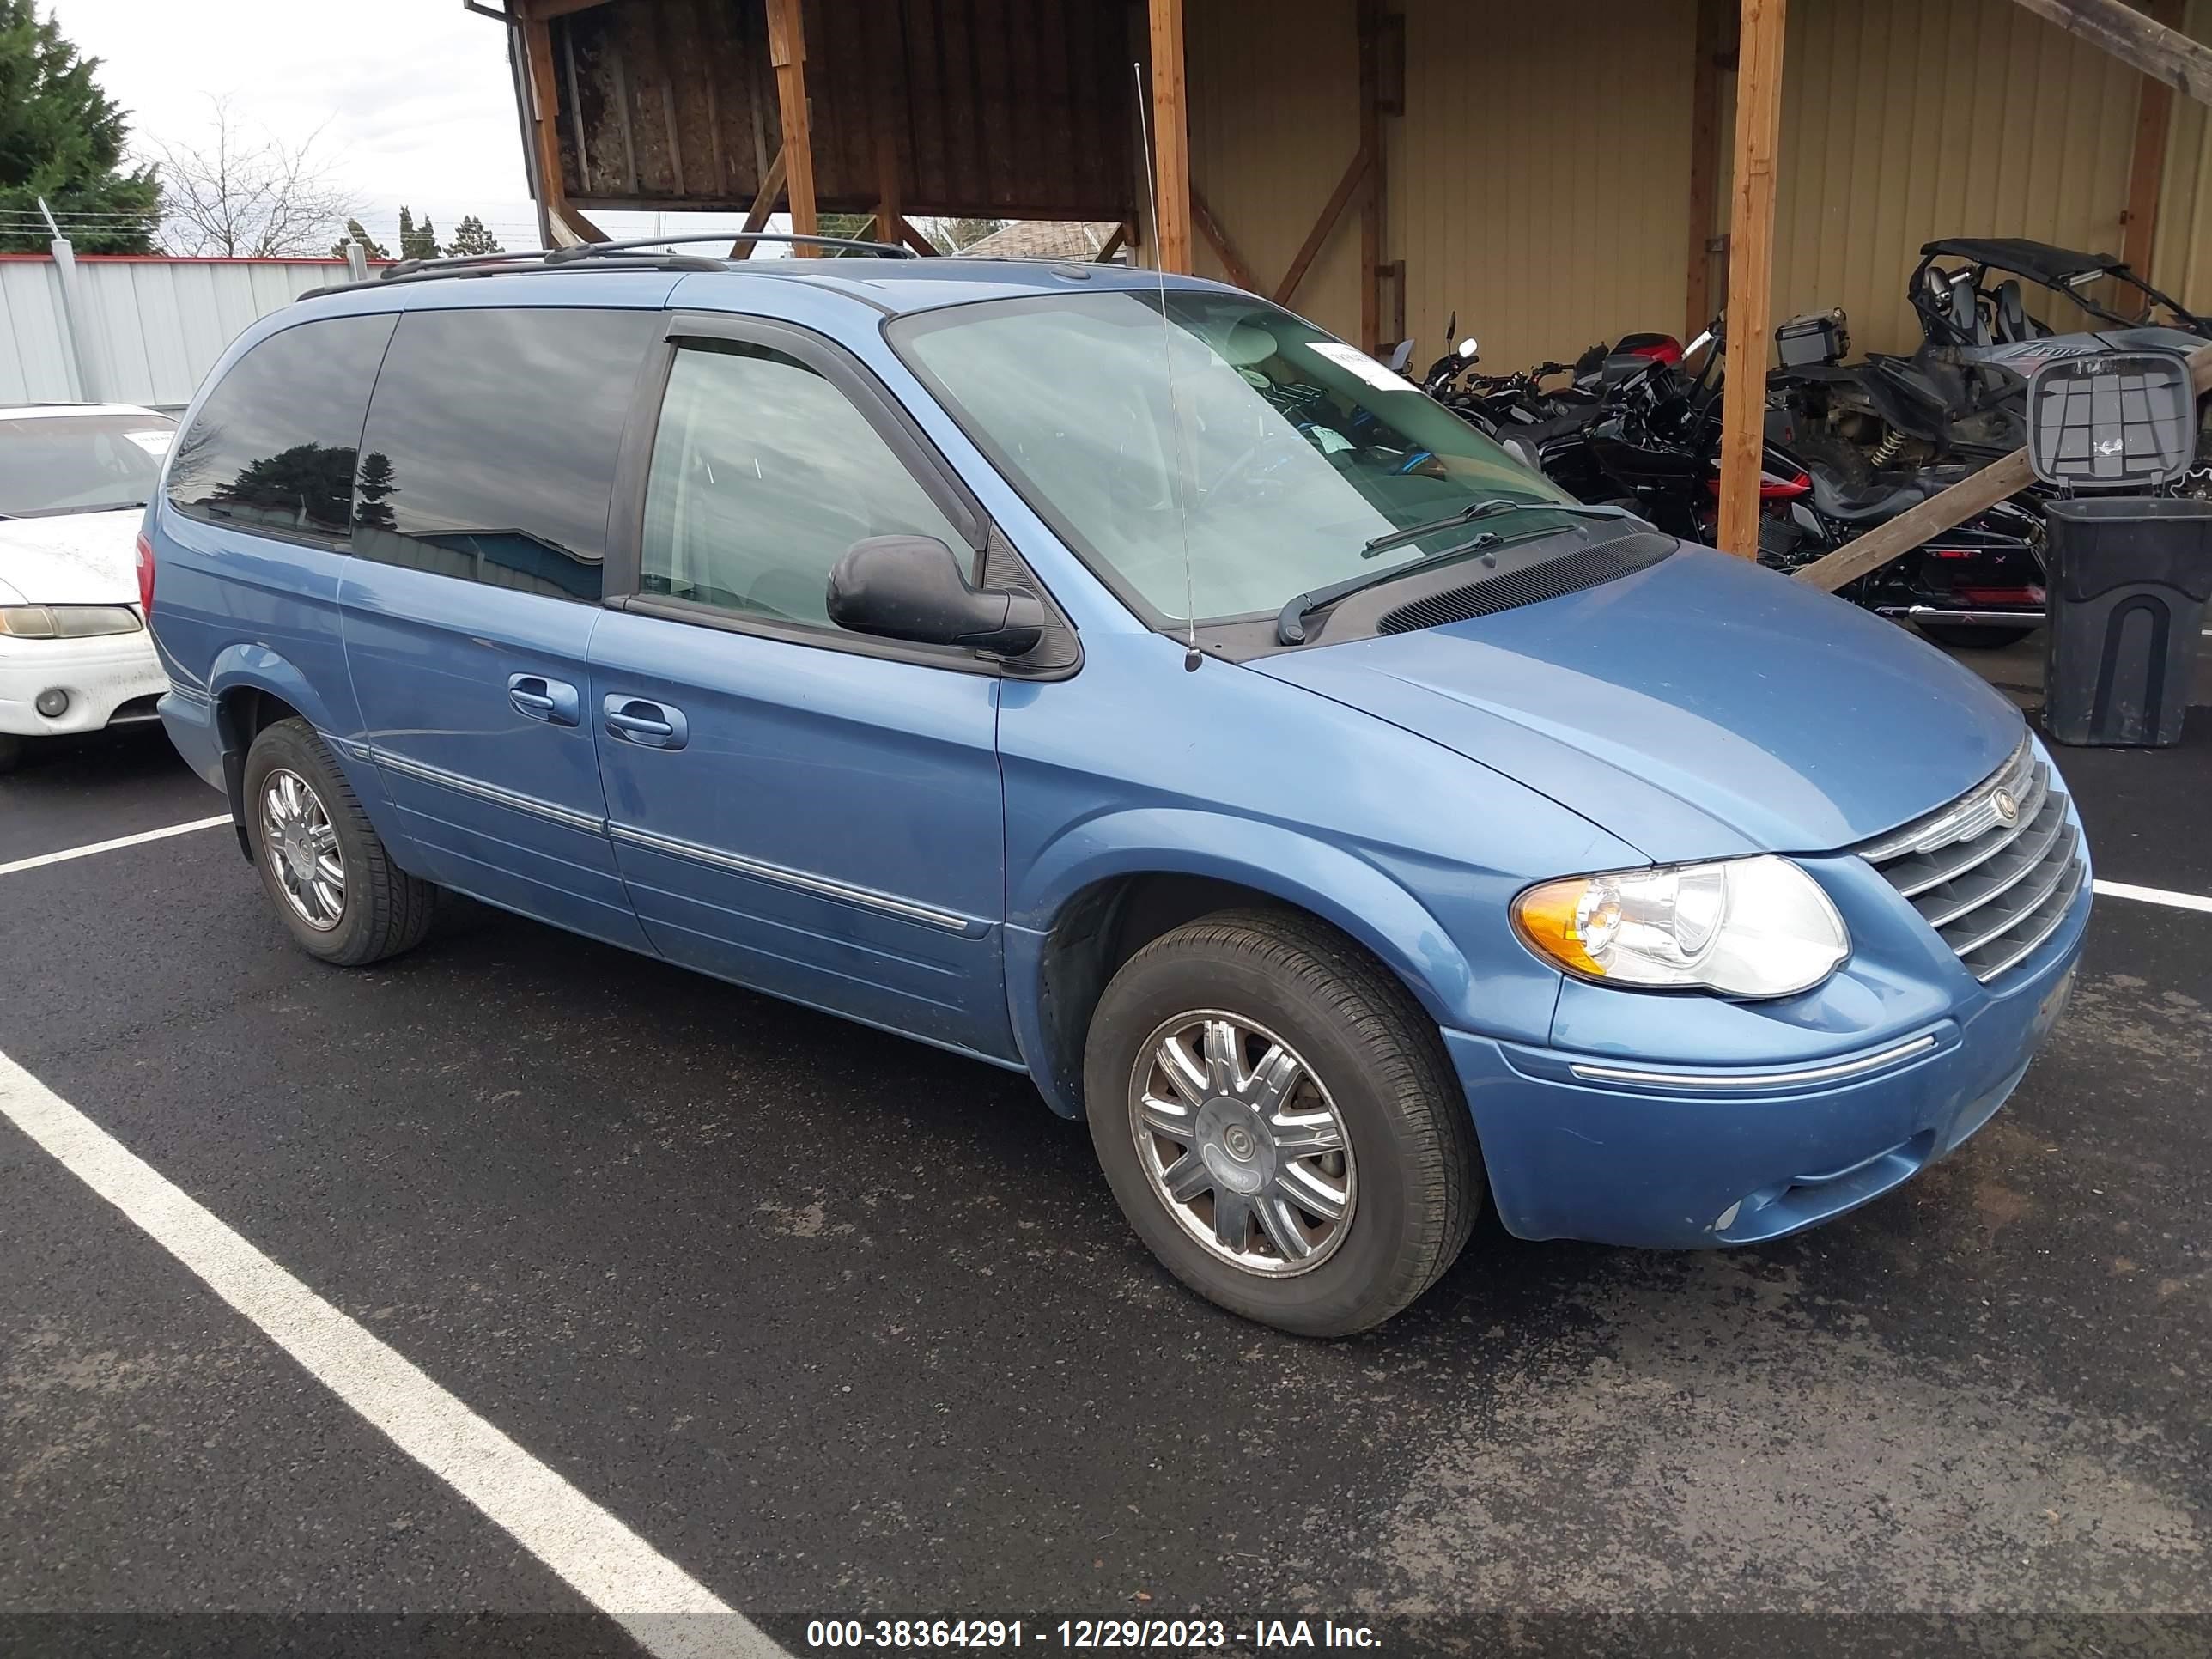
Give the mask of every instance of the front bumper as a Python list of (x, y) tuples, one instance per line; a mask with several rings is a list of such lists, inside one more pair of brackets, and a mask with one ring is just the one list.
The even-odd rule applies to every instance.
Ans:
[(1568, 1237), (1648, 1249), (1750, 1243), (1785, 1235), (1841, 1213), (1887, 1191), (1971, 1136), (2003, 1104), (2063, 1008), (2081, 950), (2091, 899), (2087, 881), (2064, 922), (2030, 960), (1992, 986), (1967, 992), (1954, 1012), (1851, 1052), (1791, 1066), (1653, 1065), (1502, 1042), (1466, 1032), (1443, 1033), (1468, 1097), (1499, 1215), (1508, 1231), (1528, 1239)]
[[(27, 640), (0, 636), (0, 732), (14, 736), (66, 736), (100, 731), (121, 717), (125, 723), (155, 717), (149, 700), (167, 690), (168, 679), (156, 656), (149, 633), (141, 631), (80, 640)], [(58, 716), (50, 718), (36, 712), (35, 698), (51, 688), (67, 693), (69, 702)]]

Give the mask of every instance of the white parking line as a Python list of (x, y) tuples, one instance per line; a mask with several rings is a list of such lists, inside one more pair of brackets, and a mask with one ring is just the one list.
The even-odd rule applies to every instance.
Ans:
[(2136, 901), (2212, 915), (2212, 897), (2098, 878), (2093, 882), (2094, 890), (2100, 895)]
[(393, 1443), (456, 1491), (601, 1612), (621, 1624), (648, 1650), (669, 1659), (771, 1659), (784, 1653), (773, 1639), (382, 1341), (325, 1300), (1, 1052), (0, 1113), (171, 1254)]
[(225, 814), (0, 864), (0, 877), (212, 828), (230, 825), (232, 818)]

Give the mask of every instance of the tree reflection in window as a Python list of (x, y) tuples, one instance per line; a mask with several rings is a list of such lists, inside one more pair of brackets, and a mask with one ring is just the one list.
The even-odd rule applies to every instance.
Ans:
[(326, 446), (306, 442), (251, 461), (228, 481), (218, 484), (204, 497), (202, 504), (210, 515), (271, 526), (324, 533), (343, 533), (351, 499), (357, 450), (351, 447)]

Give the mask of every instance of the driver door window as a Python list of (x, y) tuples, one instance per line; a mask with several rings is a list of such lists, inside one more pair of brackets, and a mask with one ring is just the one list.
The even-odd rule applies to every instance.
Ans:
[(830, 381), (793, 358), (767, 347), (732, 341), (687, 343), (676, 354), (653, 444), (640, 554), (641, 592), (701, 604), (769, 622), (828, 629), (826, 588), (831, 568), (854, 542), (872, 537), (906, 533), (936, 538), (957, 550), (967, 544), (866, 418)]

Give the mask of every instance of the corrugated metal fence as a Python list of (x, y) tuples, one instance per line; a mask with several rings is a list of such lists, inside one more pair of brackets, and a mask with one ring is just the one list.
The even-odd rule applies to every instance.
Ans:
[(0, 404), (89, 398), (159, 406), (184, 404), (231, 340), (249, 324), (315, 287), (346, 279), (343, 261), (194, 259), (77, 255), (82, 351), (73, 377), (70, 336), (56, 261), (46, 255), (0, 254)]

